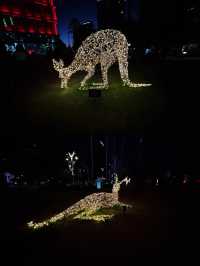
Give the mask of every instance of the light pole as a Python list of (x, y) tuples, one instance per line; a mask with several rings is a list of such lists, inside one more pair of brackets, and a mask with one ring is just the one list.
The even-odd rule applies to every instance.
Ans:
[(74, 178), (75, 174), (74, 173), (74, 169), (75, 165), (79, 158), (78, 157), (74, 151), (71, 153), (69, 152), (65, 154), (65, 160), (68, 164), (68, 166), (73, 178), (73, 185), (74, 183)]
[(104, 160), (105, 164), (104, 171), (106, 179), (107, 178), (109, 178), (109, 164), (108, 149), (108, 136), (106, 136), (105, 139), (105, 144), (104, 142), (100, 140), (99, 142), (102, 147), (103, 149), (104, 147), (105, 153), (105, 162)]
[(91, 168), (90, 173), (91, 179), (93, 182), (94, 174), (94, 152), (93, 141), (93, 137), (91, 134), (90, 139), (90, 149), (91, 163)]
[(105, 174), (106, 178), (109, 178), (108, 171), (108, 138), (106, 135), (105, 140)]

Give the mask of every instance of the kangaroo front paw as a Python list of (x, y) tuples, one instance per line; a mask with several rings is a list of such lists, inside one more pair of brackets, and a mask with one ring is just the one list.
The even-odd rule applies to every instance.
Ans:
[(123, 86), (132, 87), (133, 87), (133, 84), (135, 83), (133, 83), (128, 80), (129, 81), (124, 81), (123, 84)]
[(67, 89), (68, 87), (68, 86), (63, 84), (62, 86), (61, 84), (61, 89)]
[(79, 89), (80, 90), (86, 90), (87, 89), (86, 86), (82, 86), (82, 84)]
[(106, 82), (103, 82), (103, 87), (104, 89), (108, 89), (109, 85), (107, 80)]

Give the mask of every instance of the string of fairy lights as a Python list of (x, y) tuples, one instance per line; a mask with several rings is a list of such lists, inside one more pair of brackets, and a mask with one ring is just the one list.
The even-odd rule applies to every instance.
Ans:
[(126, 177), (121, 181), (118, 180), (118, 176), (115, 174), (115, 181), (112, 189), (112, 193), (103, 192), (95, 193), (89, 195), (74, 204), (65, 210), (52, 217), (41, 222), (35, 222), (31, 221), (26, 225), (30, 228), (35, 230), (43, 227), (48, 226), (66, 218), (71, 216), (74, 219), (89, 220), (93, 220), (99, 222), (106, 221), (104, 220), (111, 219), (115, 214), (95, 214), (98, 210), (111, 208), (115, 206), (122, 206), (131, 207), (131, 205), (125, 204), (119, 201), (118, 194), (122, 183), (126, 183), (127, 186), (130, 182), (130, 178)]
[(109, 85), (108, 82), (108, 70), (114, 63), (118, 62), (119, 66), (120, 75), (124, 86), (135, 87), (142, 87), (151, 86), (151, 84), (145, 83), (133, 83), (129, 80), (128, 69), (128, 49), (129, 45), (127, 40), (124, 34), (119, 31), (111, 29), (107, 29), (105, 30), (101, 30), (95, 33), (93, 33), (88, 37), (86, 39), (79, 48), (72, 63), (68, 67), (64, 67), (64, 63), (63, 60), (57, 61), (53, 58), (53, 65), (55, 70), (59, 72), (59, 77), (61, 80), (61, 88), (67, 88), (69, 80), (73, 74), (79, 71), (84, 71), (88, 73), (81, 82), (81, 89), (86, 89), (86, 83), (95, 73), (95, 68), (97, 64), (101, 64), (101, 71), (103, 83), (99, 84), (94, 84), (95, 87), (107, 89)]

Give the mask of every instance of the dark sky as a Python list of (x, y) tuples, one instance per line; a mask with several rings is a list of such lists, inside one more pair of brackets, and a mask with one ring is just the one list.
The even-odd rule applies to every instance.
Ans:
[(66, 43), (70, 43), (71, 39), (68, 33), (69, 29), (68, 27), (69, 23), (72, 18), (77, 18), (81, 21), (86, 20), (91, 20), (93, 21), (95, 26), (96, 26), (96, 0), (55, 0), (55, 3), (57, 7), (57, 12), (59, 19), (59, 30), (61, 37), (62, 40)]
[[(55, 0), (55, 3), (57, 7), (57, 12), (59, 20), (59, 30), (61, 38), (65, 43), (69, 44), (73, 41), (72, 40), (68, 32), (69, 30), (68, 26), (71, 19), (73, 18), (77, 18), (81, 21), (88, 20), (92, 20), (94, 23), (95, 28), (97, 26), (96, 11), (96, 0)], [(134, 17), (138, 16), (138, 6), (139, 0), (131, 0), (132, 4), (132, 9)]]

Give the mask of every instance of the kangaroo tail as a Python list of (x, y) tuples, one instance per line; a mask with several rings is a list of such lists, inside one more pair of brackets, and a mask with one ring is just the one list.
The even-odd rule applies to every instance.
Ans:
[[(39, 229), (43, 227), (49, 226), (49, 225), (57, 222), (58, 221), (62, 220), (68, 216), (69, 216), (75, 213), (75, 207), (73, 204), (72, 206), (57, 214), (41, 222), (35, 222), (31, 221), (27, 223), (27, 225), (28, 227), (33, 229), (36, 230), (34, 229)], [(76, 211), (77, 213), (77, 210)]]
[(41, 222), (34, 222), (32, 221), (28, 223), (27, 224), (28, 227), (34, 229), (38, 229), (46, 226), (50, 226), (49, 225), (54, 223), (60, 220), (64, 219), (65, 215), (65, 211), (62, 212), (48, 219)]

